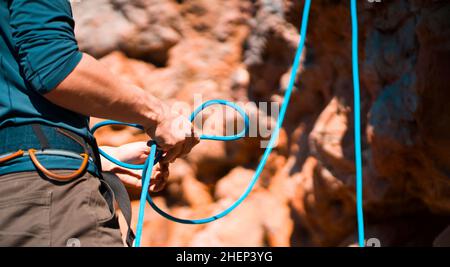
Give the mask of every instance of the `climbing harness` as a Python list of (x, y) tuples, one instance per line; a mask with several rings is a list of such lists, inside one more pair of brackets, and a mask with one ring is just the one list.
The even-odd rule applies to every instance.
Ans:
[[(22, 147), (15, 152), (4, 154), (0, 159), (0, 164), (6, 163), (20, 157), (28, 156), (36, 168), (48, 177), (61, 181), (68, 181), (80, 176), (86, 171), (90, 159), (89, 155), (88, 146), (81, 137), (63, 129), (56, 127), (46, 126), (35, 123), (30, 125), (24, 125), (2, 129), (1, 134), (2, 138), (9, 140), (7, 144), (2, 145), (1, 151), (6, 152), (13, 149), (13, 147)], [(38, 159), (38, 155), (60, 155), (75, 158), (81, 158), (82, 161), (78, 169), (67, 175), (62, 175), (51, 171), (44, 167)], [(27, 136), (31, 134), (36, 138), (17, 139), (13, 142), (14, 136), (22, 135)], [(51, 145), (47, 135), (51, 136), (52, 143)], [(81, 147), (80, 154), (73, 151), (79, 151)], [(55, 146), (55, 143), (61, 143)]]
[[(202, 224), (214, 221), (227, 215), (244, 201), (249, 194), (259, 178), (276, 141), (285, 116), (294, 86), (300, 63), (301, 55), (305, 44), (311, 0), (305, 0), (300, 35), (300, 42), (297, 50), (288, 85), (281, 108), (278, 120), (267, 147), (251, 181), (242, 195), (233, 204), (223, 211), (211, 217), (200, 219), (183, 219), (172, 216), (159, 208), (148, 193), (152, 172), (152, 167), (158, 162), (161, 157), (162, 153), (158, 148), (156, 142), (150, 142), (151, 151), (144, 165), (136, 165), (120, 162), (100, 149), (100, 154), (117, 165), (125, 168), (142, 170), (142, 190), (140, 198), (140, 203), (136, 234), (135, 246), (140, 247), (146, 200), (155, 211), (167, 219), (180, 223), (187, 224)], [(357, 214), (359, 244), (360, 248), (364, 246), (364, 232), (362, 198), (362, 165), (360, 127), (360, 108), (359, 104), (360, 98), (358, 63), (358, 33), (356, 0), (351, 0), (352, 32), (352, 60), (354, 92), (355, 145), (356, 167)], [(190, 116), (190, 120), (194, 121), (195, 117), (204, 109), (212, 105), (224, 105), (234, 108), (244, 119), (245, 127), (239, 134), (230, 136), (218, 136), (202, 135), (200, 139), (205, 140), (228, 141), (237, 140), (245, 136), (249, 128), (249, 120), (247, 114), (240, 107), (233, 103), (225, 100), (212, 100), (203, 104), (194, 111)], [(105, 121), (95, 125), (92, 129), (92, 134), (99, 128), (108, 125), (123, 125), (143, 129), (140, 125), (124, 123), (115, 121)]]

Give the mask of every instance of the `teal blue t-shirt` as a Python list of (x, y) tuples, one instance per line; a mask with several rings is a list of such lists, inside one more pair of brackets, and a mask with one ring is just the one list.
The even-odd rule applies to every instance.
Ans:
[[(0, 128), (15, 125), (37, 123), (60, 127), (71, 131), (91, 140), (94, 140), (89, 131), (89, 118), (53, 104), (42, 95), (52, 90), (69, 75), (81, 60), (82, 54), (79, 50), (74, 34), (74, 24), (71, 7), (68, 0), (0, 0)], [(78, 169), (81, 160), (68, 158), (60, 156), (40, 156), (39, 158), (48, 169)], [(0, 165), (0, 175), (12, 172), (35, 170), (34, 166), (28, 158), (25, 157)], [(89, 171), (96, 172), (94, 164), (90, 164)]]

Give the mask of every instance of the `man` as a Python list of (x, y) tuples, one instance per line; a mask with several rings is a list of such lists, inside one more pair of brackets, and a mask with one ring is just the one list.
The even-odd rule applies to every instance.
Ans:
[[(157, 167), (153, 178), (158, 182), (151, 187), (156, 191), (161, 189), (168, 172), (168, 164), (177, 158), (187, 154), (199, 141), (189, 123), (182, 123), (190, 126), (173, 132), (172, 125), (180, 115), (171, 112), (167, 106), (141, 89), (124, 83), (112, 74), (100, 63), (90, 56), (79, 51), (74, 35), (74, 24), (69, 0), (0, 0), (0, 224), (0, 246), (64, 246), (79, 242), (80, 246), (122, 246), (122, 242), (111, 196), (111, 187), (118, 187), (109, 183), (101, 172), (110, 170), (117, 173), (128, 186), (141, 186), (135, 174), (126, 172), (104, 162), (101, 168), (95, 140), (89, 131), (89, 116), (99, 117), (140, 124), (165, 153), (163, 158)], [(121, 160), (135, 163), (144, 161), (149, 150), (145, 143), (134, 143), (117, 148), (104, 148)], [(82, 165), (85, 159), (89, 159), (85, 172)]]

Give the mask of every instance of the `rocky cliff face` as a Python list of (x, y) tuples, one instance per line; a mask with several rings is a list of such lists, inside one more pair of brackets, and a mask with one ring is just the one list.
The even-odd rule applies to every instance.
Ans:
[[(367, 237), (379, 238), (382, 245), (419, 245), (444, 244), (450, 230), (443, 231), (450, 223), (450, 94), (447, 81), (450, 76), (450, 3), (445, 1), (397, 0), (379, 3), (359, 2), (361, 84), (362, 90), (364, 186), (364, 201)], [(313, 1), (303, 63), (280, 139), (257, 186), (246, 202), (228, 217), (208, 225), (188, 226), (168, 222), (149, 209), (147, 213), (143, 245), (234, 246), (349, 246), (356, 242), (355, 193), (351, 61), (349, 1)], [(81, 49), (99, 58), (118, 75), (168, 101), (182, 100), (193, 106), (193, 94), (200, 93), (203, 99), (222, 98), (243, 102), (262, 101), (281, 102), (298, 40), (303, 1), (297, 0), (126, 0), (97, 0), (74, 3), (78, 39)], [(178, 160), (171, 168), (171, 177), (167, 189), (156, 197), (161, 206), (175, 215), (188, 218), (197, 218), (220, 210), (241, 194), (252, 175), (263, 150), (260, 146), (261, 137), (226, 143), (205, 141), (201, 143), (187, 158)], [(101, 144), (117, 145), (129, 141), (146, 139), (142, 134), (130, 129), (112, 128), (98, 132)], [(229, 123), (234, 117), (220, 117), (221, 111), (210, 111), (205, 115)], [(253, 108), (253, 112), (269, 125), (274, 122), (270, 115)], [(218, 129), (205, 127), (210, 131), (222, 131)]]

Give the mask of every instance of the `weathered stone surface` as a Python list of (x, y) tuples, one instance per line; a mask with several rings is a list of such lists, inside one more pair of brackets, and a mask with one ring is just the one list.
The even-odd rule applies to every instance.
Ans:
[(144, 58), (153, 62), (159, 65), (165, 64), (168, 58), (168, 53), (169, 49), (179, 42), (182, 37), (180, 33), (182, 26), (181, 18), (177, 6), (173, 1), (161, 0), (134, 0), (130, 1), (116, 0), (102, 0), (100, 1), (81, 1), (75, 5), (74, 11), (74, 15), (78, 25), (76, 35), (82, 49), (96, 56), (103, 56), (115, 50), (121, 50), (133, 57)]

